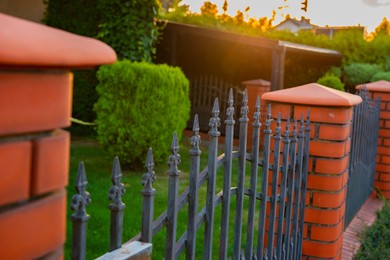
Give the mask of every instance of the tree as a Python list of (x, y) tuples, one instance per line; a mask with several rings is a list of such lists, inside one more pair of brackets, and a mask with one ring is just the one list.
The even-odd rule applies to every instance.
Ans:
[(216, 17), (218, 13), (218, 9), (217, 5), (212, 3), (208, 1), (206, 1), (202, 6), (200, 10), (201, 10), (201, 15), (213, 17)]
[(382, 20), (382, 21), (375, 29), (375, 34), (376, 36), (380, 34), (390, 35), (390, 23), (385, 16)]

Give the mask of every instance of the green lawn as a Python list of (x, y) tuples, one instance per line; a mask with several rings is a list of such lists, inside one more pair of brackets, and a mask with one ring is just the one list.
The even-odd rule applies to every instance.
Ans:
[[(75, 191), (74, 186), (79, 161), (84, 162), (88, 180), (87, 190), (90, 194), (92, 202), (86, 209), (91, 218), (88, 222), (87, 243), (87, 259), (93, 259), (107, 252), (109, 245), (109, 233), (110, 213), (108, 209), (109, 202), (108, 197), (108, 191), (111, 185), (110, 177), (113, 158), (99, 145), (94, 140), (84, 139), (72, 140), (71, 150), (70, 175), (68, 190), (68, 202), (70, 202)], [(135, 172), (123, 170), (123, 180), (126, 190), (123, 201), (126, 205), (124, 217), (123, 243), (140, 232), (141, 228), (142, 209), (141, 182), (144, 171)], [(155, 166), (156, 182), (152, 185), (156, 189), (154, 218), (156, 219), (167, 208), (168, 188), (168, 179), (166, 162)], [(180, 153), (182, 161), (179, 168), (182, 172), (180, 176), (180, 193), (189, 185), (189, 164), (190, 160), (189, 153), (190, 147), (188, 138), (184, 137), (181, 143)], [(165, 228), (158, 235), (153, 238), (153, 259), (163, 259), (165, 252)], [(221, 220), (221, 206), (218, 206), (215, 215), (215, 224), (213, 254), (217, 256), (219, 248), (219, 227)], [(232, 197), (229, 230), (229, 255), (233, 254), (232, 250), (235, 204), (235, 197)], [(187, 225), (187, 207), (179, 212), (177, 239), (181, 236)], [(70, 259), (71, 233), (72, 235), (70, 216), (72, 212), (68, 208), (67, 240), (65, 250), (65, 258)], [(204, 225), (197, 232), (197, 258), (202, 258)], [(206, 182), (199, 190), (199, 210), (204, 206), (206, 198)], [(207, 147), (202, 145), (201, 170), (207, 165)], [(222, 190), (223, 180), (223, 168), (217, 172), (217, 191)], [(234, 160), (233, 167), (232, 186), (236, 186), (237, 180), (237, 160)], [(247, 164), (246, 187), (249, 187), (249, 164)], [(248, 216), (244, 210), (244, 227)], [(185, 259), (184, 253), (180, 259)], [(245, 238), (245, 230), (242, 237)]]

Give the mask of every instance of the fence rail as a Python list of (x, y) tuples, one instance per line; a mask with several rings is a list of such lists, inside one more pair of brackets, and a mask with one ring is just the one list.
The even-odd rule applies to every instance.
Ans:
[(373, 191), (374, 183), (374, 177), (376, 170), (376, 160), (380, 114), (380, 99), (376, 100), (372, 100), (369, 96), (369, 92), (363, 87), (358, 94), (362, 97), (362, 103), (354, 107), (353, 121), (352, 126), (351, 151), (349, 165), (349, 176), (347, 190), (345, 222), (345, 229), (350, 222), (362, 206)]
[[(282, 129), (282, 121), (280, 114), (276, 120), (271, 118), (270, 105), (265, 119), (264, 144), (261, 154), (259, 150), (260, 136), (260, 100), (258, 96), (253, 118), (253, 128), (251, 153), (247, 153), (248, 103), (247, 91), (244, 91), (239, 121), (239, 144), (238, 151), (234, 151), (233, 142), (235, 127), (233, 100), (233, 90), (229, 90), (225, 119), (225, 144), (224, 154), (218, 156), (219, 127), (221, 122), (218, 98), (215, 99), (209, 124), (210, 141), (208, 147), (208, 166), (200, 170), (200, 129), (198, 116), (194, 115), (190, 155), (190, 186), (179, 196), (180, 159), (177, 135), (173, 136), (168, 163), (169, 184), (167, 210), (153, 221), (153, 214), (155, 189), (151, 186), (155, 180), (154, 164), (152, 149), (148, 151), (146, 162), (146, 171), (142, 180), (143, 188), (142, 193), (143, 201), (141, 233), (129, 241), (153, 242), (153, 236), (165, 227), (166, 231), (165, 259), (176, 259), (185, 251), (186, 259), (193, 259), (201, 257), (205, 259), (213, 259), (217, 253), (212, 251), (214, 230), (220, 227), (219, 249), (219, 259), (231, 258), (236, 259), (300, 259), (302, 252), (302, 241), (310, 133), (309, 112), (307, 119), (286, 121), (286, 127)], [(72, 199), (72, 209), (76, 211), (72, 216), (73, 223), (73, 259), (85, 259), (86, 222), (89, 218), (85, 208), (90, 202), (89, 195), (86, 190), (87, 180), (83, 164), (80, 163), (76, 184), (77, 193)], [(113, 185), (110, 189), (111, 231), (110, 251), (120, 248), (122, 239), (122, 225), (124, 204), (121, 199), (125, 189), (121, 181), (122, 176), (118, 159), (115, 157), (112, 175)], [(178, 212), (186, 207), (188, 211), (187, 229), (181, 234), (177, 234)], [(236, 201), (233, 231), (235, 241), (229, 241), (229, 218), (233, 195)], [(204, 227), (203, 256), (195, 255), (197, 231)], [(216, 178), (217, 170), (222, 167), (224, 176), (223, 187), (220, 192), (216, 192)], [(201, 185), (207, 185), (206, 205), (200, 209), (198, 202)], [(235, 159), (238, 164), (237, 187), (232, 187), (232, 164)], [(216, 207), (222, 207), (221, 223), (215, 223)], [(250, 186), (245, 188), (247, 162), (250, 167)], [(243, 226), (246, 226), (245, 248), (243, 248)], [(233, 245), (232, 257), (227, 254), (229, 245)], [(244, 211), (244, 199), (248, 199), (248, 210)]]

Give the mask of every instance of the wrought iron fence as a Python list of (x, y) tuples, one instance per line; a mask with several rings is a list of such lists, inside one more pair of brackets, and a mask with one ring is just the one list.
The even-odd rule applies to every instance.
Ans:
[[(213, 107), (214, 98), (218, 98), (220, 110), (225, 112), (228, 107), (228, 95), (231, 88), (233, 91), (233, 96), (234, 100), (242, 100), (243, 91), (242, 87), (226, 81), (215, 76), (202, 75), (204, 76), (195, 77), (190, 80), (190, 89), (191, 111), (191, 119), (188, 121), (187, 128), (191, 129), (193, 125), (193, 120), (196, 113), (198, 116), (200, 132), (207, 132), (209, 129), (209, 122), (210, 112)], [(239, 125), (235, 124), (235, 137), (238, 137)], [(220, 116), (221, 121), (224, 122), (225, 118), (225, 113)], [(222, 135), (225, 135), (225, 129), (221, 128), (220, 131)], [(238, 119), (235, 114), (233, 119), (237, 120)]]
[[(236, 259), (301, 259), (308, 160), (308, 150), (310, 138), (310, 125), (309, 114), (305, 122), (303, 115), (300, 120), (286, 121), (286, 126), (283, 130), (280, 114), (276, 120), (272, 119), (269, 105), (265, 123), (263, 152), (259, 152), (260, 128), (260, 98), (257, 97), (256, 112), (254, 110), (251, 154), (247, 152), (248, 102), (246, 91), (244, 92), (239, 121), (239, 151), (233, 151), (234, 121), (233, 91), (230, 90), (225, 122), (225, 147), (224, 154), (218, 156), (218, 144), (220, 120), (218, 99), (215, 99), (209, 124), (210, 142), (208, 146), (208, 165), (204, 170), (200, 169), (200, 131), (198, 115), (194, 116), (190, 155), (190, 185), (180, 196), (179, 193), (180, 159), (177, 135), (173, 136), (168, 163), (169, 185), (167, 210), (156, 219), (153, 219), (155, 189), (151, 186), (155, 180), (154, 164), (152, 150), (147, 151), (146, 170), (142, 180), (143, 188), (142, 193), (143, 201), (141, 233), (129, 241), (152, 242), (152, 238), (165, 227), (166, 231), (165, 259), (176, 259), (185, 251), (186, 259), (212, 259), (213, 234), (216, 228), (220, 228), (219, 251), (219, 259), (231, 258)], [(79, 164), (76, 185), (77, 193), (73, 198), (71, 206), (75, 212), (72, 216), (73, 224), (73, 259), (85, 259), (86, 225), (89, 218), (85, 208), (90, 203), (89, 195), (86, 190), (87, 180), (83, 164)], [(121, 181), (122, 175), (117, 157), (114, 163), (111, 180), (113, 184), (109, 191), (111, 217), (110, 250), (120, 249), (122, 240), (123, 203), (121, 199), (125, 189)], [(236, 196), (236, 205), (234, 226), (233, 255), (228, 257), (229, 238), (228, 234), (231, 197)], [(178, 211), (186, 207), (188, 211), (187, 229), (181, 234), (177, 234)], [(195, 255), (197, 230), (204, 227), (203, 256)], [(224, 181), (222, 191), (216, 192), (216, 178), (217, 168), (224, 168)], [(203, 208), (199, 209), (198, 196), (202, 185), (207, 185), (206, 203)], [(231, 186), (232, 164), (236, 158), (238, 162), (237, 187)], [(222, 206), (222, 216), (220, 225), (215, 224), (215, 209)], [(246, 188), (244, 183), (247, 161), (250, 166), (250, 185)], [(242, 248), (243, 229), (246, 224), (245, 248)], [(244, 199), (248, 200), (248, 210), (244, 211)]]
[(352, 125), (351, 148), (349, 167), (349, 176), (347, 190), (345, 222), (345, 229), (362, 206), (373, 191), (374, 183), (374, 179), (376, 168), (376, 156), (377, 152), (380, 112), (380, 99), (376, 100), (372, 100), (369, 96), (369, 92), (363, 87), (358, 93), (362, 98), (362, 103), (354, 107), (354, 111)]

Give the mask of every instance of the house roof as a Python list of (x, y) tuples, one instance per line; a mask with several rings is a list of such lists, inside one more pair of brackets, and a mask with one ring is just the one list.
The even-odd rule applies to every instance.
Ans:
[(301, 20), (298, 20), (294, 18), (288, 18), (281, 22), (273, 28), (277, 29), (283, 25), (287, 23), (291, 23), (298, 27), (305, 28), (312, 28), (317, 27), (317, 26), (310, 23), (310, 19), (307, 19), (303, 17), (301, 17)]

